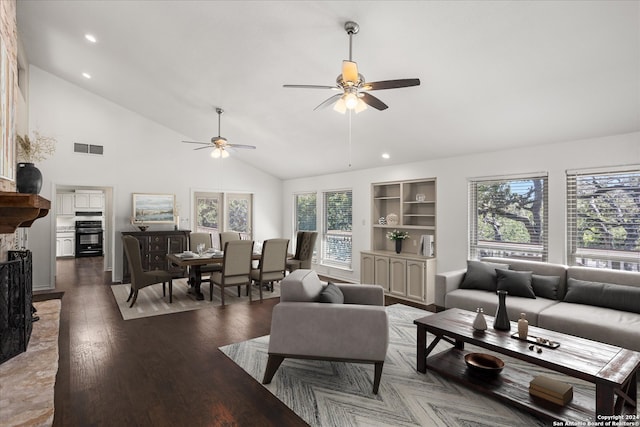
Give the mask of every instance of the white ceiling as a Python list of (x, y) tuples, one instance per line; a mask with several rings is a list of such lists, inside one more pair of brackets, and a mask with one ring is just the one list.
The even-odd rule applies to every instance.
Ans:
[[(231, 154), (282, 179), (309, 176), (474, 153), (640, 131), (640, 1), (137, 1), (17, 1), (19, 33), (30, 63), (174, 130), (190, 139), (206, 141), (217, 134), (216, 105), (224, 108), (221, 134), (232, 143), (257, 145), (257, 151), (239, 150)], [(342, 26), (348, 19), (360, 23), (360, 33), (354, 36), (353, 58), (368, 81), (418, 77), (422, 86), (372, 92), (390, 106), (383, 112), (371, 108), (352, 117), (352, 164), (349, 168), (349, 118), (329, 108), (313, 111), (332, 91), (282, 88), (282, 84), (333, 84), (348, 53), (348, 38)], [(192, 151), (194, 146), (175, 141), (175, 154), (186, 157), (206, 154), (208, 150)], [(96, 35), (98, 43), (92, 44), (83, 39), (86, 32)], [(93, 76), (89, 81), (80, 76), (85, 71)], [(381, 159), (382, 152), (389, 152), (390, 160)]]

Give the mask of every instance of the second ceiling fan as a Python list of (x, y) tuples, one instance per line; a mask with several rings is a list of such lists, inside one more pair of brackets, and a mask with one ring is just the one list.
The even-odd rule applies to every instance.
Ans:
[(234, 144), (228, 143), (227, 139), (221, 136), (220, 135), (220, 119), (225, 110), (219, 107), (215, 109), (218, 116), (218, 136), (211, 138), (210, 142), (186, 141), (181, 142), (204, 145), (203, 147), (196, 148), (193, 150), (200, 150), (208, 148), (214, 148), (211, 154), (212, 158), (225, 158), (229, 156), (229, 154), (226, 148), (256, 149), (256, 147), (252, 145)]
[(417, 78), (401, 79), (372, 82), (366, 82), (364, 76), (358, 72), (357, 64), (352, 59), (352, 39), (353, 35), (358, 33), (359, 29), (359, 25), (351, 20), (345, 23), (344, 28), (349, 36), (349, 59), (343, 61), (342, 68), (342, 73), (337, 77), (335, 86), (313, 85), (294, 85), (286, 84), (282, 87), (291, 88), (329, 89), (342, 91), (342, 93), (335, 94), (323, 102), (314, 109), (315, 110), (335, 103), (334, 110), (344, 114), (347, 109), (353, 110), (357, 113), (366, 109), (368, 105), (378, 110), (384, 110), (388, 108), (386, 104), (376, 97), (367, 92), (369, 91), (400, 88), (420, 85), (420, 80)]

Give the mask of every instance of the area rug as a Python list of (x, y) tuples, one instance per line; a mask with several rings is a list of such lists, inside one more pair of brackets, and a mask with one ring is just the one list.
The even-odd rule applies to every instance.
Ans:
[(51, 426), (54, 418), (54, 389), (59, 357), (58, 344), (61, 300), (56, 299), (33, 303), (40, 320), (34, 323), (27, 351), (16, 356), (0, 365), (0, 426)]
[[(200, 309), (221, 305), (220, 292), (220, 287), (214, 286), (213, 295), (213, 301), (209, 301), (209, 283), (203, 283), (201, 287), (205, 299), (200, 301), (196, 300), (194, 295), (188, 293), (189, 287), (186, 279), (174, 279), (173, 284), (173, 302), (169, 304), (167, 288), (167, 296), (163, 298), (162, 283), (149, 286), (139, 291), (137, 300), (133, 307), (129, 307), (130, 302), (126, 302), (130, 292), (130, 284), (110, 285), (124, 321), (128, 320)], [(237, 287), (227, 287), (225, 291), (225, 304), (249, 303), (249, 298), (246, 294), (246, 287), (242, 287), (241, 298), (237, 297)], [(272, 292), (263, 288), (263, 299), (280, 298), (280, 284), (276, 283)], [(259, 289), (255, 284), (252, 288), (252, 301), (259, 301)]]
[[(387, 307), (390, 324), (390, 341), (378, 395), (372, 395), (373, 366), (369, 365), (305, 360), (285, 359), (267, 389), (311, 426), (448, 426), (545, 426), (550, 424), (531, 415), (456, 383), (450, 381), (431, 371), (421, 374), (416, 371), (416, 327), (412, 320), (432, 314), (426, 311), (398, 304)], [(266, 366), (269, 335), (219, 348), (223, 352), (260, 383)], [(451, 346), (443, 341), (436, 348), (436, 353)], [(550, 371), (531, 366), (532, 375), (537, 371), (549, 375)], [(512, 359), (501, 356), (508, 363), (519, 363)], [(590, 386), (581, 382), (586, 387)]]

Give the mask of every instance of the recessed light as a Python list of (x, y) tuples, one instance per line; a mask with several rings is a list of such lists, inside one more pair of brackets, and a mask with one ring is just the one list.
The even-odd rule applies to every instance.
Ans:
[(91, 79), (91, 75), (88, 73), (84, 72), (83, 71), (82, 76), (87, 79)]
[(85, 39), (92, 43), (96, 43), (97, 41), (97, 40), (94, 35), (90, 34), (85, 34)]
[(390, 157), (391, 156), (387, 153), (383, 153), (382, 156), (383, 159), (389, 159)]

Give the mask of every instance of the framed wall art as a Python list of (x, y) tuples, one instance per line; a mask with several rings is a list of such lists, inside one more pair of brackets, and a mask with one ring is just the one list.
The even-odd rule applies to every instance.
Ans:
[(133, 193), (133, 222), (149, 224), (156, 223), (174, 223), (175, 209), (175, 195), (171, 194), (147, 194)]

